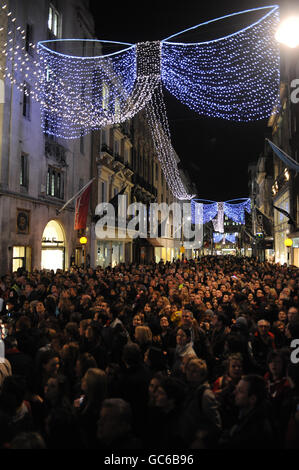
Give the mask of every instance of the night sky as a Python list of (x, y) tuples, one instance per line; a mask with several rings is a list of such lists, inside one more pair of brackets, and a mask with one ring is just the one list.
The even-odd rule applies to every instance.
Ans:
[[(248, 196), (248, 163), (256, 161), (264, 146), (264, 137), (267, 130), (267, 120), (250, 123), (233, 123), (218, 119), (213, 119), (201, 116), (192, 111), (173, 97), (164, 89), (168, 116), (171, 132), (173, 145), (182, 162), (183, 166), (187, 169), (198, 189), (198, 196), (205, 199), (221, 201)], [(212, 0), (208, 2), (189, 0), (177, 2), (161, 0), (139, 1), (105, 2), (94, 0), (92, 3), (96, 21), (97, 39), (109, 40), (132, 43), (159, 40), (208, 20), (243, 10), (276, 4), (291, 4), (293, 0), (268, 1), (264, 0), (238, 0), (217, 1)], [(212, 36), (205, 39), (210, 39), (218, 34), (227, 34), (234, 31), (219, 31), (220, 21), (216, 29), (204, 33)], [(237, 17), (234, 24), (228, 26), (238, 28)]]

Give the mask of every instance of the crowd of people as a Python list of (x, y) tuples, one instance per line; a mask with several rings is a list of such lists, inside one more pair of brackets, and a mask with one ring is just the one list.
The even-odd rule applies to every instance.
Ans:
[(297, 267), (261, 262), (253, 258), (227, 256), (206, 256), (193, 260), (183, 260), (147, 265), (121, 264), (113, 268), (85, 268), (73, 267), (68, 271), (39, 271), (27, 272), (21, 269), (11, 275), (2, 276), (0, 284), (1, 332), (5, 349), (4, 358), (0, 359), (0, 448), (5, 449), (237, 449), (278, 449), (299, 448), (299, 343), (297, 356), (293, 341), (299, 338), (299, 271)]

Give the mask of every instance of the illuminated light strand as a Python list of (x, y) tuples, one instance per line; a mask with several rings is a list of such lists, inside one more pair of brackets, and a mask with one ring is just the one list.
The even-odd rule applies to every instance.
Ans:
[(214, 243), (220, 243), (222, 240), (224, 245), (226, 241), (229, 241), (231, 243), (236, 243), (236, 234), (234, 233), (223, 233), (225, 234), (219, 233), (215, 233), (214, 231), (213, 235), (213, 239)]
[[(279, 66), (279, 50), (273, 34), (279, 19), (279, 6), (270, 6), (248, 10), (212, 20), (174, 35), (161, 42), (162, 52), (162, 62), (159, 66), (163, 82), (167, 89), (195, 111), (210, 116), (243, 121), (263, 118), (271, 113), (274, 103), (278, 104)], [(43, 78), (46, 72), (39, 70), (46, 63), (42, 60), (33, 63), (38, 69), (34, 73), (36, 77), (31, 95), (43, 104), (47, 122), (51, 124), (49, 128), (55, 128), (55, 121), (63, 126), (63, 120), (67, 120), (63, 136), (70, 125), (75, 131), (70, 130), (70, 138), (87, 133), (92, 129), (99, 128), (110, 123), (122, 122), (135, 114), (145, 105), (157, 83), (157, 80), (143, 79), (136, 87), (134, 73), (125, 66), (125, 60), (120, 60), (120, 68), (108, 67), (110, 77), (113, 70), (112, 91), (106, 113), (94, 112), (89, 116), (75, 105), (75, 101), (79, 102), (83, 92), (75, 85), (84, 81), (84, 101), (92, 89), (91, 105), (95, 96), (100, 94), (102, 90), (98, 85), (92, 86), (94, 76), (87, 72), (84, 78), (85, 63), (99, 59), (102, 66), (107, 57), (76, 57), (65, 54), (58, 54), (48, 49), (50, 55), (68, 61), (68, 66), (80, 59), (81, 74), (74, 75), (74, 67), (66, 67), (70, 72), (68, 76), (65, 69), (61, 76), (56, 76), (58, 83), (54, 83), (54, 74), (45, 88)], [(203, 25), (257, 10), (269, 10), (260, 20), (238, 32), (219, 39), (198, 43), (173, 43), (170, 39)], [(122, 51), (109, 55), (113, 61), (122, 56)], [(14, 85), (18, 82), (9, 71), (6, 76)], [(16, 19), (12, 17), (12, 12), (5, 12), (14, 24)], [(126, 43), (121, 43), (136, 51), (137, 47)], [(115, 101), (121, 97), (120, 102), (115, 113)], [(134, 106), (128, 106), (128, 97), (134, 102)], [(18, 54), (10, 48), (4, 53)], [(131, 85), (127, 88), (125, 82), (127, 77)], [(44, 41), (38, 45), (46, 49)], [(2, 10), (6, 10), (6, 5), (2, 5)], [(25, 74), (25, 78), (29, 78), (29, 74)], [(19, 84), (21, 90), (23, 85)]]
[(236, 234), (234, 233), (226, 233), (225, 235), (225, 239), (229, 241), (231, 243), (236, 243)]
[[(203, 208), (203, 218), (202, 223), (207, 223), (210, 221), (212, 221), (215, 231), (223, 233), (224, 229), (222, 231), (224, 214), (230, 219), (237, 223), (241, 224), (245, 224), (245, 210), (249, 213), (251, 212), (251, 202), (250, 198), (241, 198), (223, 202), (218, 202), (210, 201), (202, 199), (193, 199), (191, 202), (191, 211), (193, 224), (202, 222), (197, 218), (196, 205), (202, 204)], [(213, 219), (216, 217), (215, 221)]]
[(217, 205), (217, 219), (212, 221), (214, 229), (216, 232), (223, 233), (224, 231), (224, 203), (222, 202), (218, 202)]
[(224, 17), (202, 24), (206, 24), (225, 18), (253, 11), (266, 9), (271, 10), (254, 24), (235, 33), (219, 39), (198, 43), (181, 43), (169, 42), (169, 39), (201, 26), (194, 27), (172, 36), (162, 42), (162, 81), (167, 90), (188, 107), (202, 115), (236, 121), (251, 121), (269, 117), (275, 105), (279, 104), (279, 88), (280, 76), (279, 47), (274, 37), (279, 21), (279, 6), (275, 6), (249, 10)]
[(174, 150), (171, 144), (171, 138), (168, 120), (167, 118), (165, 105), (163, 97), (162, 85), (161, 82), (154, 92), (152, 100), (146, 106), (147, 117), (151, 132), (152, 137), (158, 158), (160, 162), (165, 179), (173, 195), (180, 200), (191, 200), (194, 196), (187, 193), (181, 178), (178, 168)]

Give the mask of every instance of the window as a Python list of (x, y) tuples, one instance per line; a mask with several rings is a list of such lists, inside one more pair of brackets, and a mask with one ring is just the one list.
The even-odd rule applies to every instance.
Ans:
[(114, 142), (114, 155), (120, 155), (120, 144), (119, 140), (115, 139)]
[(83, 154), (84, 154), (84, 130), (81, 131), (80, 142), (80, 153)]
[(27, 188), (28, 186), (28, 156), (24, 154), (21, 155), (20, 168), (20, 186)]
[(106, 181), (101, 183), (101, 202), (107, 202), (107, 185)]
[(50, 36), (56, 38), (60, 35), (60, 25), (61, 19), (60, 15), (56, 9), (50, 4), (49, 8), (48, 21), (48, 29), (50, 33)]
[(102, 144), (108, 145), (108, 141), (107, 132), (105, 129), (102, 129)]
[(49, 166), (48, 168), (47, 181), (47, 195), (49, 196), (56, 197), (62, 199), (64, 198), (64, 176), (62, 171), (53, 167)]
[(33, 55), (33, 47), (32, 49), (33, 41), (33, 25), (29, 24), (26, 25), (25, 45), (25, 49), (28, 54)]
[(24, 89), (23, 94), (23, 116), (28, 119), (30, 119), (31, 106), (30, 93), (31, 89), (29, 84), (25, 82), (23, 88)]
[(13, 272), (17, 271), (18, 268), (23, 268), (30, 272), (31, 270), (31, 247), (27, 246), (13, 246), (12, 266), (12, 270)]

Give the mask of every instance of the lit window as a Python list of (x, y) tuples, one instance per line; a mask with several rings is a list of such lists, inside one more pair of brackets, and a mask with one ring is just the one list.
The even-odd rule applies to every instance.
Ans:
[(56, 197), (62, 199), (64, 198), (64, 177), (63, 172), (60, 171), (60, 170), (50, 166), (48, 167), (47, 180), (47, 195), (49, 196)]
[(50, 33), (51, 36), (56, 38), (59, 36), (60, 22), (60, 15), (56, 9), (51, 5), (49, 6), (48, 23), (48, 29)]

